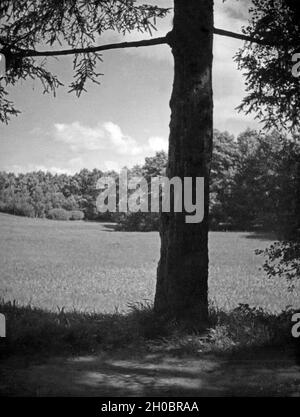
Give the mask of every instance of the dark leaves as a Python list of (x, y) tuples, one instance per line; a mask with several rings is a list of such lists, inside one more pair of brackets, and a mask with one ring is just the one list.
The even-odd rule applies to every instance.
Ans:
[(247, 94), (239, 108), (247, 113), (254, 112), (259, 119), (264, 123), (265, 128), (270, 129), (277, 127), (294, 130), (299, 129), (300, 115), (298, 110), (300, 106), (300, 79), (293, 76), (292, 71), (292, 57), (300, 44), (300, 34), (298, 14), (299, 8), (294, 1), (278, 0), (253, 0), (254, 7), (251, 12), (251, 18), (248, 26), (242, 31), (247, 35), (263, 41), (270, 45), (245, 43), (244, 48), (240, 49), (235, 58), (240, 69), (243, 70), (246, 78)]
[(7, 99), (7, 95), (8, 95), (7, 91), (0, 85), (0, 122), (3, 123), (8, 123), (11, 117), (11, 116), (15, 116), (21, 112), (16, 109), (15, 108), (13, 102)]
[(258, 249), (256, 252), (257, 255), (264, 255), (265, 259), (263, 266), (263, 268), (267, 274), (271, 278), (284, 278), (288, 281), (290, 290), (294, 289), (294, 282), (296, 279), (300, 279), (300, 241), (297, 240), (290, 241), (276, 242), (264, 251)]
[[(106, 30), (113, 30), (124, 34), (134, 30), (151, 33), (155, 29), (156, 19), (165, 17), (169, 10), (155, 6), (145, 5), (137, 5), (135, 0), (28, 0), (24, 1), (18, 0), (12, 1), (2, 0), (0, 4), (0, 52), (5, 54), (9, 62), (5, 84), (15, 84), (19, 79), (36, 78), (40, 80), (43, 86), (44, 92), (51, 92), (55, 94), (55, 89), (63, 84), (45, 68), (47, 61), (40, 63), (31, 58), (15, 58), (19, 50), (29, 50), (44, 49), (45, 45), (69, 47), (70, 49), (79, 48), (85, 48), (99, 43), (98, 39)], [(74, 60), (74, 79), (70, 86), (70, 91), (74, 91), (78, 97), (86, 88), (86, 82), (91, 81), (98, 84), (98, 78), (101, 74), (96, 70), (102, 55), (95, 53), (77, 55)], [(1, 96), (2, 104), (0, 108), (2, 112), (0, 121), (7, 120), (8, 114), (15, 114), (12, 103), (5, 99), (3, 92)]]

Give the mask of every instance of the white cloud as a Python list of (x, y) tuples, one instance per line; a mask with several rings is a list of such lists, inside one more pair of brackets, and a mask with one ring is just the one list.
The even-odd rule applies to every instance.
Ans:
[(104, 133), (100, 126), (96, 126), (95, 128), (92, 128), (84, 126), (78, 122), (75, 122), (71, 124), (66, 124), (58, 123), (54, 125), (55, 129), (54, 136), (55, 140), (62, 142), (69, 145), (70, 149), (74, 151), (78, 151), (85, 150), (93, 151), (103, 149), (103, 141)]
[(168, 149), (168, 140), (164, 138), (160, 137), (150, 137), (148, 141), (149, 147), (151, 151), (158, 152), (164, 150), (162, 151), (167, 151)]
[(76, 157), (71, 159), (70, 159), (67, 164), (69, 172), (73, 173), (78, 172), (82, 169), (85, 168), (85, 164), (83, 158), (81, 157)]
[(45, 172), (49, 172), (52, 174), (72, 174), (73, 172), (67, 168), (62, 168), (53, 166), (47, 167), (44, 165), (35, 164), (29, 163), (31, 164), (23, 165), (18, 165), (16, 164), (5, 167), (5, 170), (9, 172), (13, 172), (16, 174), (32, 172), (41, 171)]
[(70, 124), (55, 124), (54, 139), (66, 145), (66, 151), (72, 152), (72, 158), (65, 164), (67, 169), (72, 172), (76, 172), (83, 168), (92, 169), (96, 167), (105, 170), (113, 170), (118, 171), (124, 166), (130, 167), (136, 164), (142, 164), (146, 156), (152, 156), (157, 152), (162, 150), (167, 151), (168, 147), (168, 140), (160, 136), (151, 136), (146, 140), (139, 141), (123, 132), (122, 128), (118, 124), (108, 121), (97, 125), (93, 127), (83, 125), (77, 121)]
[[(239, 113), (236, 109), (241, 103), (246, 94), (245, 87), (245, 80), (242, 71), (238, 70), (237, 65), (233, 58), (236, 53), (243, 45), (243, 41), (220, 36), (216, 36), (214, 42), (213, 86), (214, 94), (214, 123), (216, 128), (220, 130), (227, 130), (236, 135), (249, 126), (257, 129), (258, 125), (252, 114), (247, 116), (243, 113)], [(219, 21), (217, 24), (220, 28), (223, 20), (225, 29), (236, 30), (238, 31), (242, 24), (241, 20), (237, 18), (229, 18), (225, 12), (220, 13), (220, 8), (218, 8)], [(232, 27), (228, 27), (228, 22), (232, 23)], [(232, 0), (231, 5), (235, 4)], [(228, 0), (228, 5), (231, 3)]]
[(105, 169), (109, 171), (114, 171), (119, 172), (121, 168), (118, 162), (114, 161), (113, 161), (108, 160), (104, 162)]
[(214, 13), (215, 26), (221, 29), (240, 32), (242, 26), (247, 24), (249, 16), (248, 10), (251, 5), (251, 0), (227, 0), (225, 3), (223, 0), (219, 0), (215, 2), (215, 15)]
[[(131, 157), (147, 156), (147, 152), (151, 153), (162, 150), (167, 150), (167, 140), (161, 137), (154, 136), (149, 138), (147, 143), (139, 143), (137, 140), (126, 134), (122, 131), (121, 127), (111, 121), (96, 125), (95, 127), (85, 126), (76, 121), (70, 124), (56, 123), (54, 126), (54, 140), (64, 143), (71, 151), (76, 153), (100, 151), (108, 150), (116, 154)], [(78, 164), (78, 159), (75, 159), (75, 163)], [(82, 166), (82, 159), (79, 161)]]
[(126, 155), (137, 155), (142, 153), (143, 148), (139, 146), (133, 138), (124, 134), (119, 126), (111, 122), (107, 122), (102, 125), (99, 124), (94, 127), (85, 126), (77, 121), (69, 124), (58, 123), (54, 125), (54, 139), (67, 145), (71, 151), (77, 152), (88, 151), (98, 151), (113, 148), (116, 153)]
[(116, 152), (121, 154), (128, 155), (140, 155), (143, 151), (143, 147), (139, 145), (133, 138), (124, 134), (121, 129), (117, 124), (110, 122), (106, 122), (103, 126), (108, 135), (109, 140), (111, 145), (115, 146)]

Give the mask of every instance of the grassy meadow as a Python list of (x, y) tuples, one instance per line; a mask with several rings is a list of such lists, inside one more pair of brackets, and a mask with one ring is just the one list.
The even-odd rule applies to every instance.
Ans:
[[(16, 217), (0, 213), (0, 272), (1, 276), (0, 297), (4, 302), (16, 300), (19, 305), (31, 305), (35, 307), (56, 312), (64, 308), (64, 311), (78, 311), (102, 313), (122, 312), (127, 310), (128, 305), (147, 300), (152, 302), (155, 290), (155, 278), (160, 246), (158, 233), (115, 232), (113, 225), (88, 222), (63, 222)], [(261, 249), (269, 244), (270, 240), (247, 233), (235, 233), (211, 232), (210, 237), (210, 263), (209, 296), (215, 306), (225, 310), (237, 307), (239, 303), (245, 303), (274, 312), (280, 311), (288, 306), (299, 307), (299, 286), (293, 293), (289, 293), (285, 282), (268, 280), (261, 269), (262, 259), (254, 254), (255, 249)]]

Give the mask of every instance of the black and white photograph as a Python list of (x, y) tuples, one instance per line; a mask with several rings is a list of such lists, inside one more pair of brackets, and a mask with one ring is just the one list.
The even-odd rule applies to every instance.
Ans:
[(0, 0), (0, 396), (8, 398), (40, 398), (93, 398), (96, 409), (85, 415), (184, 412), (201, 413), (204, 397), (300, 397), (300, 0)]

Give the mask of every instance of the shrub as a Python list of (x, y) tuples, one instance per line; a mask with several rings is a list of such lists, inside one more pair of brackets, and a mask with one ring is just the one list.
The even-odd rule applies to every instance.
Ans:
[(84, 212), (83, 212), (79, 210), (73, 210), (72, 212), (71, 210), (70, 216), (70, 220), (77, 221), (83, 220), (85, 216)]
[(14, 214), (21, 216), (30, 217), (35, 217), (35, 210), (33, 206), (29, 203), (25, 202), (16, 203), (16, 204), (14, 208)]
[(6, 203), (0, 200), (0, 212), (5, 212), (6, 210)]
[(47, 217), (52, 220), (69, 220), (70, 218), (70, 212), (60, 208), (57, 208), (49, 210)]
[(9, 200), (7, 201), (0, 201), (0, 212), (3, 212), (20, 216), (31, 217), (35, 217), (35, 210), (32, 204), (24, 200), (19, 200), (15, 201), (13, 200)]
[(287, 280), (289, 286), (289, 290), (295, 290), (295, 281), (300, 278), (300, 236), (299, 236), (293, 240), (287, 241), (276, 241), (269, 247), (264, 250), (256, 250), (256, 255), (262, 255), (265, 257), (265, 261), (263, 265), (263, 269), (267, 274), (269, 278), (283, 278)]
[(14, 210), (14, 204), (12, 200), (8, 200), (6, 201), (0, 201), (0, 212), (2, 212), (6, 213), (13, 214)]

